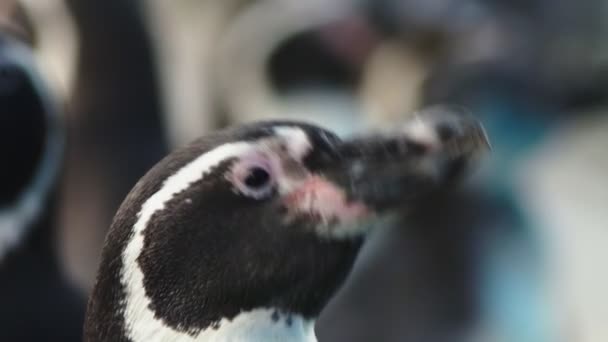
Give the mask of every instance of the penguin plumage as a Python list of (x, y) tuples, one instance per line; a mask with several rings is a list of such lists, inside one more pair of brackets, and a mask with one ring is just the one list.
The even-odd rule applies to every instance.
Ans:
[(487, 143), (479, 125), (471, 120), (431, 116), (390, 132), (342, 140), (330, 132), (309, 124), (293, 122), (264, 122), (245, 125), (212, 134), (174, 152), (160, 162), (141, 179), (127, 197), (116, 215), (106, 241), (95, 287), (90, 297), (85, 326), (85, 341), (315, 341), (314, 320), (347, 277), (367, 232), (391, 208), (410, 205), (455, 175)]

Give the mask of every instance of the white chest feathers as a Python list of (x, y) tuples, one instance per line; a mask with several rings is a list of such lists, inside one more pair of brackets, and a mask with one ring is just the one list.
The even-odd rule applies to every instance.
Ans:
[(298, 315), (290, 315), (281, 313), (273, 309), (255, 309), (238, 315), (231, 320), (223, 319), (217, 326), (209, 327), (194, 334), (190, 334), (177, 331), (166, 325), (158, 326), (158, 321), (148, 322), (157, 328), (152, 330), (144, 321), (139, 321), (129, 327), (131, 338), (136, 342), (144, 341), (157, 342), (240, 342), (317, 342), (314, 332), (314, 320), (307, 320)]

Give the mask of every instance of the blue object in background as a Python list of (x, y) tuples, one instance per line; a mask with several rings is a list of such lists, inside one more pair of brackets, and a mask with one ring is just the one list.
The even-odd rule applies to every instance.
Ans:
[(482, 325), (489, 330), (492, 338), (498, 341), (513, 342), (556, 342), (554, 322), (551, 322), (548, 299), (544, 290), (542, 247), (541, 239), (518, 199), (515, 183), (516, 171), (521, 162), (535, 146), (541, 143), (556, 121), (556, 115), (526, 100), (501, 94), (489, 94), (476, 104), (473, 109), (483, 122), (491, 139), (493, 151), (489, 165), (483, 174), (483, 186), (501, 212), (498, 220), (493, 220), (482, 243), (480, 294)]

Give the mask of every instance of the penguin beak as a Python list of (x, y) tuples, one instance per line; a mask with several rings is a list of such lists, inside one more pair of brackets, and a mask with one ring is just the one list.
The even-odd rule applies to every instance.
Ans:
[(314, 159), (314, 170), (307, 176), (299, 179), (294, 187), (281, 200), (289, 219), (303, 215), (320, 223), (318, 227), (319, 233), (336, 237), (357, 236), (365, 233), (369, 227), (368, 222), (384, 212), (414, 207), (423, 198), (462, 178), (481, 157), (490, 150), (490, 144), (482, 126), (479, 122), (468, 116), (455, 115), (453, 111), (433, 109), (392, 130), (348, 139), (332, 145), (330, 158)]
[(329, 165), (322, 171), (325, 177), (344, 191), (349, 201), (353, 203), (360, 203), (375, 211), (379, 211), (415, 201), (446, 184), (458, 180), (479, 160), (482, 155), (490, 150), (490, 145), (482, 125), (472, 118), (453, 114), (444, 110), (432, 110), (424, 115), (416, 116), (413, 120), (394, 130), (350, 139), (336, 147), (337, 157), (333, 165)]

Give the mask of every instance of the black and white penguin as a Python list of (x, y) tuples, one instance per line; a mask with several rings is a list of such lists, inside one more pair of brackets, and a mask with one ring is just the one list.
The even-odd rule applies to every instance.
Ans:
[(263, 122), (236, 127), (207, 136), (171, 154), (149, 171), (137, 184), (122, 204), (108, 234), (96, 283), (90, 298), (85, 323), (85, 341), (315, 341), (314, 320), (348, 275), (367, 232), (394, 208), (413, 207), (419, 199), (454, 177), (487, 143), (481, 127), (473, 120), (448, 116), (420, 116), (402, 129), (344, 140), (317, 126), (293, 122)]
[(85, 300), (84, 295), (73, 288), (63, 273), (56, 249), (52, 199), (56, 189), (57, 177), (61, 168), (64, 143), (64, 133), (58, 101), (46, 85), (35, 60), (32, 48), (26, 43), (0, 28), (0, 145), (2, 149), (2, 158), (0, 194), (0, 341), (77, 341), (81, 339)]

